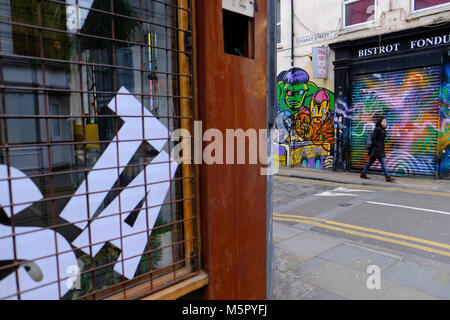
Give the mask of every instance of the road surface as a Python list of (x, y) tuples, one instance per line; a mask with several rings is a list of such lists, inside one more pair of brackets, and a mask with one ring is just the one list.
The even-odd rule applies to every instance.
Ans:
[[(303, 286), (309, 287), (309, 291), (318, 293), (314, 297), (319, 299), (336, 298), (353, 298), (372, 299), (396, 298), (394, 292), (400, 292), (397, 298), (427, 298), (450, 299), (450, 193), (396, 188), (395, 184), (390, 187), (373, 186), (341, 183), (275, 176), (273, 201), (274, 209), (274, 227), (275, 257), (277, 267), (275, 275), (285, 279), (275, 283), (275, 298), (298, 299), (301, 292), (308, 299), (308, 288), (300, 292), (289, 284), (290, 288), (283, 291), (283, 287), (289, 280), (289, 275), (294, 275), (295, 280), (308, 279), (309, 273), (326, 271), (326, 263), (339, 263), (352, 251), (355, 256), (341, 265), (347, 267), (363, 260), (350, 246), (359, 245), (363, 249), (379, 251), (383, 255), (393, 258), (390, 264), (380, 268), (388, 274), (385, 283), (390, 284), (390, 290), (378, 295), (374, 292), (365, 297), (367, 288), (353, 287), (354, 292), (360, 291), (360, 295), (346, 294), (345, 288), (333, 288), (333, 284), (312, 281), (298, 282)], [(300, 268), (317, 258), (322, 262), (302, 273), (298, 277), (291, 271)], [(303, 255), (300, 248), (305, 248), (304, 252), (317, 247), (329, 240), (331, 245)], [(421, 280), (421, 274), (429, 272)], [(327, 255), (334, 257), (327, 261)], [(305, 232), (311, 233), (308, 237)]]

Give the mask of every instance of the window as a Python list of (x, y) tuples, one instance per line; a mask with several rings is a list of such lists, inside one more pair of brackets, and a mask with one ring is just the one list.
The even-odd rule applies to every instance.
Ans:
[(172, 0), (25, 0), (0, 1), (0, 290), (0, 299), (132, 299), (148, 295), (168, 285), (194, 276), (198, 270), (198, 233), (196, 220), (195, 167), (177, 164), (170, 156), (177, 142), (171, 141), (170, 134), (179, 128), (193, 127), (194, 119), (193, 87), (191, 7), (178, 7), (187, 2)]
[(281, 43), (281, 9), (280, 0), (277, 0), (276, 3), (276, 43), (279, 44)]
[[(61, 126), (60, 119), (54, 119), (53, 121), (52, 119), (53, 125), (53, 136), (56, 137), (60, 137), (61, 135)], [(51, 107), (51, 114), (56, 116), (60, 115), (59, 106), (58, 104), (52, 104)]]
[[(34, 143), (38, 140), (35, 133), (37, 126), (37, 120), (32, 117), (36, 115), (35, 97), (32, 93), (23, 91), (11, 91), (5, 94), (6, 113), (11, 116), (17, 113), (27, 117), (26, 119), (9, 118), (4, 126), (7, 127), (7, 132), (2, 132), (3, 137), (8, 137), (9, 143), (16, 144), (23, 144)], [(5, 141), (1, 141), (3, 144)]]
[(223, 23), (224, 45), (224, 53), (250, 58), (254, 58), (254, 18), (252, 18), (242, 14), (223, 9)]
[(357, 25), (376, 20), (375, 19), (376, 9), (376, 0), (344, 0), (344, 19), (343, 19), (345, 27)]
[(416, 11), (433, 7), (448, 4), (450, 4), (450, 0), (412, 0), (412, 11)]

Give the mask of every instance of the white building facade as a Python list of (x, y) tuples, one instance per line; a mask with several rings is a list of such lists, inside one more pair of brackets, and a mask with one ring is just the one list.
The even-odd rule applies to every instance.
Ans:
[[(313, 72), (313, 64), (310, 57), (312, 53), (312, 47), (316, 46), (328, 48), (329, 43), (358, 39), (385, 34), (450, 21), (450, 1), (446, 0), (321, 0), (315, 1), (283, 0), (275, 0), (280, 12), (277, 25), (280, 30), (277, 46), (277, 67), (278, 73), (291, 68), (292, 28), (291, 10), (293, 2), (294, 17), (293, 21), (294, 33), (294, 65), (302, 68), (312, 75)], [(334, 52), (329, 50), (328, 65), (330, 70), (328, 79), (316, 79), (319, 85), (331, 88), (334, 86), (333, 66)], [(356, 6), (359, 2), (365, 10), (365, 17), (358, 8), (352, 11), (352, 6)], [(352, 13), (357, 16), (352, 24)], [(362, 18), (366, 20), (361, 23)], [(356, 10), (359, 14), (354, 14)]]

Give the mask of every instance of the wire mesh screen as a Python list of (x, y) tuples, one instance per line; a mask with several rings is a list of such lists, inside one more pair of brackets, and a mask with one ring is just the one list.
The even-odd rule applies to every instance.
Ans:
[[(186, 203), (195, 199), (196, 194), (185, 190), (195, 183), (192, 171), (175, 162), (170, 156), (175, 143), (170, 138), (173, 131), (193, 121), (191, 18), (190, 1), (170, 0), (0, 0), (0, 299), (96, 299), (109, 297), (121, 299), (129, 299), (153, 292), (190, 276), (195, 271), (196, 243), (195, 214)], [(180, 18), (187, 21), (187, 27), (180, 27)]]

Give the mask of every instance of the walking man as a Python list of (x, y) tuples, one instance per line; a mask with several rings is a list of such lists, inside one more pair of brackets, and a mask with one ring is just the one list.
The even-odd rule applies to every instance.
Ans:
[(385, 176), (387, 182), (394, 182), (395, 179), (391, 177), (386, 167), (385, 144), (387, 121), (384, 117), (378, 121), (374, 130), (372, 134), (372, 143), (369, 149), (369, 153), (370, 159), (363, 171), (361, 175), (361, 179), (369, 179), (366, 174), (371, 165), (378, 159), (380, 163)]

